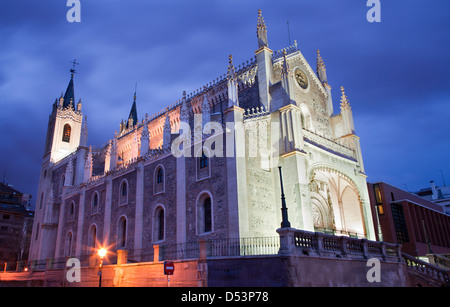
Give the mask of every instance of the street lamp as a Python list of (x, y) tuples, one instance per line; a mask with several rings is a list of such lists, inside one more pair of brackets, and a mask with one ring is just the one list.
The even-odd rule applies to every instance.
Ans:
[(100, 258), (100, 262), (98, 271), (99, 281), (99, 287), (101, 287), (102, 275), (103, 259), (106, 254), (107, 254), (107, 250), (105, 248), (101, 248), (98, 250), (98, 254)]
[(282, 215), (282, 219), (281, 228), (287, 228), (291, 227), (291, 225), (288, 219), (287, 207), (286, 204), (283, 186), (282, 175), (281, 170), (281, 166), (278, 166), (280, 178), (281, 193), (282, 209), (281, 207)]

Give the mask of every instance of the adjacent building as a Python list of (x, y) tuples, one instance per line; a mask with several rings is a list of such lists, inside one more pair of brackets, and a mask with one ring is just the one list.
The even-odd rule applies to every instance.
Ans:
[(31, 195), (20, 192), (9, 185), (5, 182), (0, 183), (0, 261), (10, 262), (25, 261), (28, 259), (31, 234), (33, 222), (34, 212), (30, 211)]
[(435, 181), (430, 181), (430, 187), (422, 189), (413, 193), (436, 204), (440, 205), (443, 209), (445, 214), (450, 215), (450, 186), (445, 185), (441, 186), (436, 186)]
[(383, 182), (379, 182), (368, 184), (374, 219), (374, 224), (377, 231), (377, 240), (393, 243), (402, 244), (402, 251), (413, 256), (423, 256), (429, 253), (446, 254), (450, 253), (450, 217), (444, 213), (442, 207), (430, 201), (424, 199), (418, 196)]

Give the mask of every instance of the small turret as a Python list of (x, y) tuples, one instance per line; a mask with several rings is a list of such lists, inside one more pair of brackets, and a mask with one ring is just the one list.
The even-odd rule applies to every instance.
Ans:
[(227, 75), (228, 83), (228, 107), (237, 106), (239, 106), (238, 93), (238, 83), (236, 73), (234, 68), (232, 55), (229, 55), (229, 62)]
[(262, 18), (262, 13), (260, 9), (258, 11), (257, 31), (258, 44), (258, 48), (264, 47), (268, 47), (267, 31), (266, 26), (264, 20), (263, 16)]
[(318, 77), (322, 84), (328, 84), (327, 79), (326, 70), (324, 62), (320, 54), (320, 52), (318, 48), (317, 50), (317, 57), (316, 72)]
[(146, 116), (143, 125), (142, 134), (141, 132), (140, 141), (140, 155), (141, 157), (147, 155), (147, 154), (149, 150), (149, 139), (148, 122), (148, 118), (146, 114)]
[(341, 105), (340, 103), (341, 113), (343, 118), (345, 130), (345, 135), (353, 134), (355, 133), (354, 129), (353, 118), (350, 104), (347, 97), (343, 86), (341, 86)]
[(323, 59), (320, 54), (320, 52), (317, 48), (317, 56), (316, 73), (325, 90), (327, 94), (327, 104), (326, 102), (328, 116), (332, 116), (334, 112), (331, 91), (331, 87), (328, 83), (327, 78), (325, 65)]
[(81, 129), (80, 142), (80, 146), (87, 146), (88, 134), (87, 120), (87, 116), (85, 116), (83, 120), (82, 126)]
[(187, 103), (186, 95), (186, 91), (183, 91), (183, 96), (180, 111), (180, 122), (184, 122), (188, 123), (189, 121), (189, 109)]
[(165, 149), (169, 149), (171, 145), (171, 127), (169, 114), (167, 113), (164, 124), (163, 133), (163, 143), (162, 148)]
[(206, 93), (205, 93), (203, 97), (202, 108), (202, 128), (204, 128), (205, 124), (209, 122), (210, 122), (210, 106)]
[(93, 165), (92, 151), (92, 147), (90, 145), (86, 160), (84, 170), (84, 175), (83, 182), (87, 182), (91, 179), (92, 175)]

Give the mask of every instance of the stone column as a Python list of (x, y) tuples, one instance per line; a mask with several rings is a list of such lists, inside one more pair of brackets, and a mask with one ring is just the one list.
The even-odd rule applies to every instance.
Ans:
[(225, 117), (227, 128), (226, 140), (227, 178), (227, 189), (228, 193), (227, 197), (228, 207), (229, 237), (235, 238), (248, 236), (249, 232), (247, 190), (245, 152), (245, 134), (243, 124), (243, 119), (244, 109), (234, 105), (224, 110)]
[(140, 261), (142, 252), (143, 228), (143, 216), (144, 194), (144, 170), (143, 163), (141, 160), (136, 168), (137, 175), (136, 173), (136, 196), (135, 219), (135, 223), (134, 246), (134, 260)]
[(176, 240), (177, 244), (182, 244), (186, 242), (186, 156), (182, 155), (176, 159), (176, 208), (177, 212), (176, 217)]
[(82, 242), (83, 236), (84, 217), (85, 207), (85, 187), (83, 187), (81, 191), (80, 196), (78, 212), (78, 218), (77, 233), (76, 244), (75, 255), (80, 256), (82, 255), (82, 251), (83, 241)]
[(103, 246), (108, 246), (109, 244), (110, 225), (111, 221), (111, 213), (112, 191), (112, 180), (111, 175), (107, 175), (105, 179), (106, 186), (104, 215), (103, 236)]

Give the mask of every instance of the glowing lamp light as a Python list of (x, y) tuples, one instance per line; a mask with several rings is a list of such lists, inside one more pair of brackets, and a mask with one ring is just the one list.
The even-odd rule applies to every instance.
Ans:
[(100, 250), (99, 248), (98, 255), (102, 258), (106, 255), (107, 251), (105, 248), (101, 248)]

